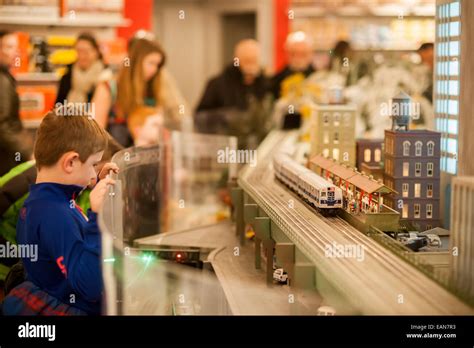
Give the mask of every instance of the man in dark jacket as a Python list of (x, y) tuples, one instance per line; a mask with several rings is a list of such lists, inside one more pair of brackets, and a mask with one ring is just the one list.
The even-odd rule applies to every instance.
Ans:
[(19, 116), (19, 97), (16, 91), (16, 82), (9, 69), (14, 65), (17, 55), (18, 43), (16, 35), (12, 33), (4, 31), (0, 33), (0, 159), (0, 176), (4, 174), (20, 163), (30, 159), (32, 142), (23, 129)]
[(306, 78), (315, 71), (312, 65), (313, 55), (312, 41), (308, 35), (303, 32), (299, 31), (290, 34), (287, 39), (285, 45), (285, 50), (287, 55), (288, 63), (285, 67), (274, 76), (272, 80), (272, 92), (276, 100), (281, 97), (281, 85), (284, 80), (290, 76), (297, 73), (302, 73)]
[(197, 108), (197, 112), (194, 119), (196, 130), (202, 133), (222, 134), (236, 136), (238, 140), (239, 148), (254, 148), (265, 136), (269, 128), (269, 124), (272, 100), (268, 78), (264, 76), (260, 63), (260, 46), (255, 40), (247, 39), (239, 42), (235, 47), (233, 63), (224, 69), (222, 73), (208, 82), (205, 92)]
[(203, 96), (197, 108), (197, 111), (211, 110), (225, 108), (236, 108), (243, 111), (248, 109), (250, 99), (254, 98), (258, 100), (262, 100), (268, 90), (268, 79), (263, 75), (260, 63), (260, 46), (255, 40), (248, 39), (240, 41), (236, 46), (234, 62), (225, 68), (225, 70), (218, 76), (210, 80), (207, 85)]

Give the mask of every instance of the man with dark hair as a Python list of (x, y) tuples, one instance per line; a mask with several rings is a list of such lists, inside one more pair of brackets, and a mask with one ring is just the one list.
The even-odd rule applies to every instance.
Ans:
[(430, 42), (426, 43), (424, 43), (419, 47), (418, 52), (419, 53), (421, 57), (423, 62), (426, 64), (433, 66), (433, 58), (434, 48), (434, 44)]
[(428, 82), (429, 80), (428, 86), (423, 93), (424, 98), (425, 96), (432, 104), (433, 98), (433, 82), (432, 78), (434, 65), (434, 47), (433, 43), (423, 43), (419, 48), (417, 52), (420, 56), (422, 65), (426, 66), (427, 70), (428, 78)]
[(7, 31), (0, 31), (0, 159), (0, 176), (6, 173), (12, 168), (25, 161), (29, 160), (31, 155), (31, 146), (28, 142), (29, 137), (26, 137), (19, 116), (19, 97), (16, 91), (16, 82), (10, 71), (14, 64), (17, 58), (18, 42), (15, 34)]

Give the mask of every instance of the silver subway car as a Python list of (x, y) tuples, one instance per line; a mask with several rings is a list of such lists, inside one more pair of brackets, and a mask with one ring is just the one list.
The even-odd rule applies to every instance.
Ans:
[(338, 208), (342, 208), (342, 193), (341, 189), (295, 161), (288, 154), (278, 153), (273, 157), (273, 165), (276, 178), (290, 188), (305, 200), (309, 204), (314, 206), (322, 213), (326, 215), (335, 214)]

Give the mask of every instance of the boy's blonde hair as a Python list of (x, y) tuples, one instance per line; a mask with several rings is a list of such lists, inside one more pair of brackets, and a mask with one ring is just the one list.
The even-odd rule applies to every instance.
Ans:
[(107, 148), (108, 138), (107, 132), (92, 118), (80, 115), (74, 116), (59, 116), (55, 111), (51, 111), (43, 119), (37, 131), (34, 149), (34, 154), (38, 171), (43, 167), (50, 167), (57, 163), (63, 154), (70, 151), (76, 151), (79, 155), (79, 159), (84, 163), (90, 156)]

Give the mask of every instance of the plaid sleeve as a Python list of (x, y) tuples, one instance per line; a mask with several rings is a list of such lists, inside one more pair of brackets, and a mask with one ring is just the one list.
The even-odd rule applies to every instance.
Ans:
[(66, 316), (87, 315), (87, 313), (77, 308), (68, 305), (60, 301), (39, 288), (30, 281), (26, 281), (11, 290), (11, 291), (6, 297), (3, 304), (3, 311), (4, 315), (39, 316)]

